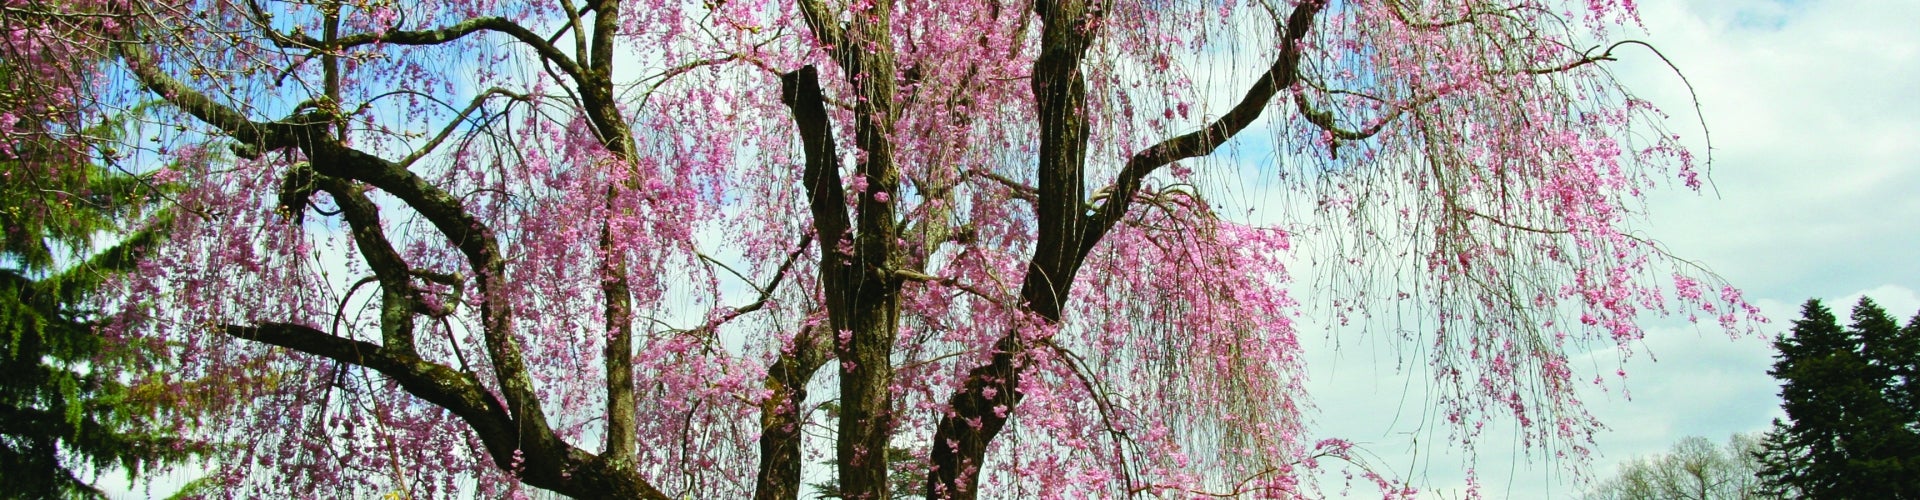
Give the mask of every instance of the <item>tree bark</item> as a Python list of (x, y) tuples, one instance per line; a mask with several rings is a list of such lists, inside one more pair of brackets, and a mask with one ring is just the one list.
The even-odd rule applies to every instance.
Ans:
[(792, 353), (782, 353), (768, 372), (766, 386), (771, 393), (762, 406), (759, 467), (756, 479), (755, 500), (788, 500), (797, 498), (802, 487), (800, 472), (804, 458), (801, 452), (807, 415), (805, 406), (808, 395), (806, 386), (820, 367), (830, 360), (829, 341), (823, 328), (809, 326), (796, 336)]
[[(1085, 81), (1080, 64), (1098, 21), (1084, 0), (1040, 0), (1034, 6), (1045, 26), (1032, 78), (1041, 127), (1036, 208), (1038, 239), (1021, 288), (1022, 306), (1047, 323), (1057, 326), (1077, 272), (1092, 249), (1125, 213), (1146, 176), (1173, 161), (1208, 154), (1259, 116), (1275, 94), (1297, 83), (1301, 43), (1315, 17), (1324, 6), (1323, 0), (1310, 0), (1297, 4), (1282, 29), (1282, 50), (1278, 60), (1231, 111), (1199, 131), (1175, 137), (1135, 154), (1109, 191), (1105, 203), (1092, 211), (1086, 207), (1084, 173), (1087, 132), (1085, 112)], [(1017, 387), (1027, 364), (1024, 352), (1030, 341), (1017, 329), (996, 340), (989, 363), (968, 371), (963, 388), (949, 398), (949, 412), (939, 423), (934, 436), (926, 493), (930, 499), (977, 499), (978, 483), (986, 452), (1022, 399)]]

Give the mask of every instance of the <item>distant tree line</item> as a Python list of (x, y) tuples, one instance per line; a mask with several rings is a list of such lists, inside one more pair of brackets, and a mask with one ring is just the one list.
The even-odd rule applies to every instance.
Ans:
[(1628, 461), (1614, 477), (1596, 484), (1585, 497), (1592, 500), (1804, 498), (1825, 499), (1920, 499), (1920, 314), (1901, 327), (1887, 311), (1865, 297), (1853, 309), (1850, 324), (1843, 327), (1837, 317), (1817, 300), (1808, 300), (1790, 332), (1775, 338), (1776, 360), (1769, 373), (1782, 382), (1781, 395), (1786, 416), (1763, 435), (1734, 435), (1724, 446), (1715, 446), (1703, 437), (1685, 437), (1670, 453)]
[(1763, 448), (1759, 433), (1734, 434), (1724, 445), (1716, 445), (1706, 438), (1697, 436), (1684, 437), (1668, 453), (1635, 459), (1622, 464), (1620, 471), (1610, 479), (1599, 483), (1584, 497), (1588, 500), (1607, 500), (1686, 499), (1697, 500), (1748, 499), (1763, 498), (1759, 475), (1760, 463), (1757, 453)]

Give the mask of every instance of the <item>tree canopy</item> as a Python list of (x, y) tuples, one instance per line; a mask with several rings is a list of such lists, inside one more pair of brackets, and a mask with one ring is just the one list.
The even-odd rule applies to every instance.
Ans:
[(1724, 445), (1717, 445), (1703, 437), (1690, 436), (1675, 444), (1670, 452), (1649, 457), (1636, 458), (1624, 463), (1615, 475), (1597, 483), (1583, 498), (1591, 500), (1746, 500), (1763, 498), (1759, 474), (1760, 467), (1761, 436), (1754, 434), (1733, 434)]
[[(182, 185), (172, 237), (137, 276), (116, 282), (125, 302), (151, 306), (125, 334), (164, 340), (186, 374), (222, 381), (235, 410), (221, 436), (255, 443), (220, 464), (220, 479), (243, 494), (269, 496), (326, 488), (417, 497), (509, 494), (530, 485), (584, 498), (792, 498), (805, 488), (803, 463), (831, 463), (832, 486), (846, 498), (888, 498), (895, 465), (919, 467), (927, 497), (1288, 495), (1313, 493), (1312, 471), (1354, 456), (1351, 443), (1308, 427), (1297, 322), (1301, 303), (1329, 306), (1347, 320), (1395, 309), (1419, 312), (1395, 333), (1435, 376), (1443, 415), (1468, 447), (1493, 419), (1516, 421), (1527, 449), (1582, 458), (1599, 424), (1581, 406), (1569, 350), (1635, 344), (1644, 312), (1704, 317), (1738, 333), (1755, 313), (1735, 290), (1634, 232), (1644, 189), (1699, 186), (1701, 170), (1659, 111), (1618, 84), (1609, 67), (1628, 57), (1661, 68), (1650, 45), (1613, 38), (1637, 16), (1630, 2), (1348, 1), (830, 0), (758, 1), (470, 0), (412, 3), (378, 0), (6, 1), (9, 40), (0, 56), (48, 77), (0, 113), (100, 114), (152, 98), (167, 104), (156, 132), (127, 140), (131, 158), (208, 160), (167, 174)], [(1311, 286), (1292, 288), (1290, 263), (1326, 258)], [(1360, 468), (1387, 495), (1412, 495), (1410, 484)], [(1272, 215), (1246, 216), (1234, 199), (1266, 200)], [(62, 54), (102, 54), (110, 64), (75, 64)]]
[(1776, 494), (1820, 498), (1905, 498), (1920, 496), (1920, 413), (1912, 412), (1916, 370), (1920, 368), (1920, 315), (1903, 328), (1870, 298), (1862, 298), (1853, 310), (1849, 326), (1842, 328), (1836, 316), (1817, 300), (1808, 300), (1790, 333), (1778, 337), (1774, 343), (1778, 353), (1770, 374), (1782, 382), (1781, 395), (1787, 421), (1776, 420), (1772, 431), (1766, 436), (1762, 472), (1768, 490)]

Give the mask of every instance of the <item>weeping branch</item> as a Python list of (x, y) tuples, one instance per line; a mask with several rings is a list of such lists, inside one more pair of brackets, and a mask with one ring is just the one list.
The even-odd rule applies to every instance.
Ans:
[[(1284, 27), (1281, 54), (1272, 67), (1247, 90), (1240, 101), (1224, 115), (1200, 130), (1165, 140), (1134, 154), (1109, 190), (1118, 193), (1131, 193), (1139, 189), (1145, 178), (1159, 168), (1184, 159), (1208, 155), (1258, 118), (1279, 91), (1290, 88), (1300, 81), (1299, 69), (1304, 39), (1314, 19), (1325, 5), (1324, 0), (1302, 2), (1292, 11)], [(1080, 254), (1083, 258), (1107, 231), (1127, 213), (1132, 196), (1114, 196), (1100, 207), (1094, 223), (1088, 227), (1087, 237), (1083, 238)]]
[[(1325, 2), (1314, 0), (1298, 3), (1285, 23), (1280, 57), (1232, 110), (1199, 131), (1168, 139), (1135, 154), (1112, 185), (1100, 190), (1110, 194), (1091, 214), (1086, 214), (1083, 172), (1086, 147), (1085, 84), (1079, 66), (1091, 33), (1081, 28), (1088, 6), (1073, 0), (1043, 0), (1034, 5), (1047, 26), (1032, 76), (1039, 112), (1041, 140), (1036, 210), (1038, 241), (1022, 287), (1023, 305), (1043, 319), (1057, 323), (1076, 272), (1094, 246), (1124, 217), (1147, 175), (1175, 161), (1209, 154), (1260, 116), (1275, 94), (1298, 83), (1303, 40)], [(1017, 330), (1003, 335), (991, 348), (991, 362), (969, 370), (963, 387), (948, 399), (949, 413), (943, 417), (935, 433), (927, 493), (931, 498), (970, 499), (978, 496), (978, 480), (988, 446), (1006, 425), (1008, 416), (1020, 401), (1019, 380), (1027, 365), (1024, 351), (1030, 347)]]
[[(353, 218), (371, 217), (370, 206), (358, 206), (352, 195), (353, 185), (327, 185), (322, 177), (364, 183), (395, 196), (432, 224), (469, 262), (479, 288), (483, 337), (504, 402), (491, 398), (475, 378), (396, 349), (409, 340), (388, 335), (397, 344), (389, 348), (333, 336), (308, 327), (290, 324), (230, 325), (223, 329), (228, 335), (287, 348), (377, 370), (395, 378), (408, 392), (451, 410), (481, 434), (497, 466), (511, 469), (516, 451), (522, 454), (521, 479), (528, 484), (586, 497), (668, 498), (628, 468), (618, 467), (562, 441), (549, 427), (514, 335), (513, 310), (500, 291), (506, 265), (490, 226), (465, 210), (460, 200), (398, 164), (345, 145), (328, 131), (331, 122), (322, 112), (309, 110), (277, 122), (256, 122), (176, 80), (156, 66), (142, 45), (124, 42), (115, 47), (141, 86), (241, 143), (240, 154), (295, 149), (308, 159), (317, 187), (348, 193), (341, 210), (357, 228), (377, 226), (377, 218), (352, 222)], [(375, 264), (397, 273), (401, 281), (408, 272), (402, 263)], [(409, 290), (411, 286), (387, 286), (388, 277), (381, 278), (388, 291)], [(387, 259), (382, 253), (376, 246), (369, 259)], [(377, 242), (370, 233), (356, 241)]]

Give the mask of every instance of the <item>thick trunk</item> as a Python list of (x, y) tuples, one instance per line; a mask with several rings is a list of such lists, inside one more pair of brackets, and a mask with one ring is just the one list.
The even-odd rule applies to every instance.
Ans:
[(804, 435), (803, 430), (807, 417), (805, 405), (808, 394), (806, 387), (816, 371), (830, 359), (828, 332), (821, 328), (808, 328), (797, 335), (792, 352), (782, 354), (768, 372), (766, 386), (771, 393), (761, 409), (760, 463), (756, 479), (755, 500), (791, 500), (797, 498), (802, 487), (800, 472), (803, 459), (800, 451)]
[[(608, 336), (603, 352), (607, 397), (605, 410), (607, 425), (601, 458), (617, 469), (632, 469), (637, 443), (635, 432), (637, 422), (633, 367), (631, 290), (627, 282), (627, 269), (623, 258), (615, 252), (608, 222), (601, 222), (599, 243), (603, 259), (601, 285), (605, 307), (605, 319)], [(607, 195), (608, 211), (613, 210), (614, 193), (610, 188)]]
[[(617, 238), (637, 238), (645, 235), (616, 235), (611, 233), (611, 218), (615, 216), (620, 185), (608, 186), (603, 199), (606, 219), (600, 221), (598, 246), (601, 260), (599, 268), (607, 337), (602, 356), (606, 380), (606, 427), (600, 460), (615, 470), (632, 470), (637, 447), (635, 386), (633, 379), (633, 339), (632, 296), (628, 282), (629, 268), (614, 244)], [(620, 112), (613, 90), (613, 40), (619, 28), (620, 2), (600, 0), (597, 4), (590, 54), (586, 55), (588, 66), (577, 78), (583, 108), (601, 143), (618, 162), (617, 168), (630, 176), (624, 180), (628, 188), (633, 187), (639, 158), (630, 128)]]
[(887, 479), (888, 447), (893, 429), (892, 396), (889, 388), (894, 372), (890, 361), (898, 300), (886, 297), (871, 302), (855, 314), (856, 327), (840, 347), (838, 355), (842, 369), (837, 451), (841, 492), (848, 499), (889, 499)]
[(891, 2), (881, 1), (855, 16), (846, 32), (822, 4), (804, 1), (800, 4), (814, 33), (822, 40), (835, 45), (832, 51), (856, 91), (854, 142), (862, 154), (856, 171), (864, 180), (865, 190), (854, 193), (857, 212), (851, 222), (846, 213), (831, 132), (816, 74), (810, 66), (784, 76), (784, 100), (792, 109), (808, 156), (804, 178), (821, 246), (821, 281), (834, 334), (831, 339), (840, 364), (840, 409), (836, 454), (840, 492), (848, 498), (888, 498), (887, 456), (893, 425), (891, 383), (893, 378), (892, 349), (897, 336), (900, 280), (893, 271), (903, 256), (893, 201), (898, 195), (900, 176), (894, 163), (893, 138), (897, 81), (891, 37)]
[[(1298, 3), (1282, 28), (1283, 47), (1279, 59), (1228, 113), (1199, 131), (1173, 138), (1135, 154), (1111, 188), (1104, 205), (1090, 211), (1086, 205), (1084, 175), (1088, 125), (1085, 115), (1085, 80), (1079, 65), (1099, 20), (1085, 0), (1042, 0), (1035, 3), (1036, 12), (1046, 25), (1032, 76), (1040, 127), (1036, 220), (1038, 231), (1036, 247), (1021, 289), (1022, 304), (1043, 320), (1057, 325), (1077, 272), (1093, 247), (1124, 214), (1146, 175), (1179, 159), (1205, 155), (1250, 124), (1268, 104), (1272, 96), (1297, 82), (1302, 39), (1325, 2), (1311, 0)], [(969, 370), (964, 387), (949, 399), (950, 412), (940, 421), (934, 436), (927, 490), (929, 498), (976, 499), (979, 477), (989, 445), (1003, 429), (1022, 397), (1017, 388), (1026, 363), (1023, 351), (1031, 345), (1019, 332), (1009, 332), (996, 342), (990, 363)]]
[(850, 499), (889, 499), (887, 457), (893, 426), (891, 383), (894, 375), (891, 357), (897, 334), (900, 280), (891, 273), (901, 253), (893, 197), (899, 196), (899, 174), (894, 163), (893, 139), (896, 83), (894, 55), (891, 38), (891, 1), (880, 1), (855, 20), (853, 28), (848, 34), (851, 46), (860, 48), (851, 59), (852, 67), (844, 68), (855, 85), (855, 142), (863, 156), (857, 170), (866, 180), (866, 189), (858, 194), (851, 289), (826, 291), (851, 296), (850, 307), (838, 312), (846, 319), (847, 337), (836, 335), (836, 351), (841, 361), (839, 439), (837, 450), (841, 494)]
[[(1021, 291), (1022, 305), (1048, 322), (1056, 322), (1081, 262), (1082, 239), (1086, 223), (1084, 171), (1089, 125), (1085, 116), (1086, 84), (1080, 64), (1093, 31), (1084, 27), (1099, 20), (1087, 19), (1088, 5), (1084, 0), (1038, 1), (1034, 8), (1045, 24), (1040, 54), (1034, 65), (1031, 82), (1036, 101), (1040, 131), (1036, 217), (1038, 235)], [(930, 498), (977, 498), (979, 475), (988, 446), (1004, 427), (1021, 397), (1017, 389), (1024, 363), (1025, 338), (1012, 331), (996, 342), (990, 363), (970, 370), (963, 388), (949, 399), (950, 413), (937, 425), (926, 492)]]

